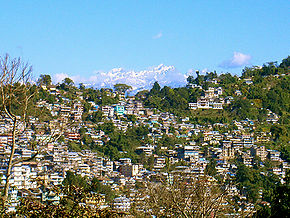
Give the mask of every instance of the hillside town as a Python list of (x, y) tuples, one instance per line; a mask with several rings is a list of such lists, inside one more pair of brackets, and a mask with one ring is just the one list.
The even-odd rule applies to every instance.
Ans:
[(134, 218), (164, 218), (168, 217), (187, 218), (290, 218), (290, 39), (290, 1), (281, 0), (257, 1), (158, 1), (154, 0), (138, 1), (67, 1), (21, 1), (1, 1), (0, 16), (0, 218)]
[[(290, 166), (288, 162), (282, 159), (280, 151), (268, 149), (264, 144), (272, 140), (271, 132), (257, 130), (258, 121), (249, 119), (235, 120), (231, 123), (193, 124), (189, 117), (181, 117), (169, 112), (162, 112), (158, 109), (145, 107), (140, 98), (111, 90), (106, 90), (107, 96), (118, 99), (118, 103), (105, 105), (98, 105), (84, 96), (82, 90), (77, 90), (75, 99), (65, 98), (65, 92), (61, 91), (54, 85), (43, 85), (39, 88), (50, 96), (56, 97), (57, 101), (51, 102), (45, 99), (40, 99), (35, 103), (38, 109), (48, 111), (53, 119), (43, 122), (36, 117), (30, 116), (28, 126), (21, 122), (17, 123), (18, 133), (16, 139), (15, 157), (16, 161), (12, 168), (12, 175), (10, 179), (11, 188), (9, 192), (9, 211), (15, 211), (19, 203), (19, 199), (27, 196), (45, 202), (57, 204), (61, 198), (53, 191), (53, 187), (62, 184), (69, 171), (87, 178), (96, 178), (104, 185), (109, 186), (116, 195), (112, 202), (108, 202), (103, 194), (99, 204), (100, 208), (110, 207), (119, 211), (129, 211), (132, 204), (135, 200), (136, 184), (142, 182), (151, 181), (159, 177), (168, 179), (177, 174), (189, 175), (195, 178), (202, 177), (209, 168), (222, 178), (235, 178), (237, 170), (236, 158), (248, 168), (264, 168), (267, 163), (267, 171), (261, 173), (270, 173), (276, 175), (283, 185), (286, 173)], [(145, 127), (148, 131), (147, 136), (147, 142), (135, 148), (134, 152), (142, 158), (150, 159), (150, 164), (146, 165), (130, 158), (125, 150), (118, 150), (122, 158), (113, 159), (95, 150), (87, 149), (81, 150), (73, 149), (72, 144), (83, 144), (82, 137), (89, 137), (99, 149), (111, 140), (106, 131), (98, 127), (110, 122), (119, 131), (124, 132), (133, 127)], [(209, 87), (197, 101), (188, 104), (188, 110), (223, 110), (224, 105), (229, 105), (236, 96), (243, 95), (238, 89), (235, 96), (224, 96), (222, 87)], [(12, 138), (11, 132), (13, 125), (10, 118), (2, 114), (0, 122), (0, 146), (2, 186), (6, 180), (5, 173), (7, 169), (7, 158), (11, 151), (10, 145)], [(239, 196), (240, 202), (244, 202), (238, 210), (249, 211), (253, 210), (254, 204), (245, 200), (246, 196), (234, 185), (229, 192)], [(102, 117), (99, 121), (92, 123), (83, 119), (85, 105), (89, 104), (88, 117), (99, 112)], [(280, 116), (269, 110), (266, 122), (273, 124), (278, 122)], [(164, 143), (160, 146), (159, 141), (165, 137), (179, 139), (181, 143), (169, 144)], [(189, 84), (192, 88), (203, 89), (202, 87), (195, 84)], [(263, 192), (261, 188), (258, 198), (262, 198)], [(17, 159), (24, 159), (24, 161), (17, 163)], [(216, 160), (216, 164), (211, 164), (212, 159)]]

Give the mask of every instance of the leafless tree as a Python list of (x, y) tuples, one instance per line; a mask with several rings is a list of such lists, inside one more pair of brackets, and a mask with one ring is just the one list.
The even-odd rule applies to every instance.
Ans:
[(20, 130), (18, 127), (19, 123), (25, 123), (27, 116), (27, 108), (30, 101), (34, 93), (31, 92), (30, 77), (32, 71), (32, 67), (27, 64), (23, 63), (20, 58), (16, 59), (12, 59), (8, 56), (10, 55), (6, 55), (0, 59), (0, 99), (2, 116), (6, 117), (11, 120), (12, 126), (12, 141), (10, 145), (10, 155), (8, 159), (6, 174), (6, 178), (3, 195), (3, 203), (6, 204), (8, 195), (9, 185), (9, 180), (11, 176), (11, 170), (15, 162), (13, 162), (16, 146), (16, 137)]
[(218, 217), (227, 213), (231, 213), (233, 210), (229, 193), (230, 184), (219, 184), (210, 178), (212, 177), (205, 176), (197, 178), (195, 177), (177, 176), (170, 182), (164, 180), (157, 183), (147, 182), (144, 189), (137, 196), (132, 208), (134, 214), (141, 217), (145, 217), (154, 215), (158, 217), (169, 217), (173, 216), (180, 217)]
[[(9, 181), (10, 180), (13, 167), (17, 164), (33, 160), (42, 150), (35, 147), (35, 151), (31, 157), (15, 157), (15, 151), (17, 147), (16, 141), (18, 136), (24, 133), (28, 125), (29, 113), (35, 110), (33, 107), (33, 99), (37, 91), (37, 86), (32, 84), (31, 78), (32, 70), (32, 66), (27, 63), (25, 63), (19, 58), (12, 58), (7, 54), (0, 58), (0, 109), (2, 118), (9, 120), (10, 125), (7, 133), (11, 135), (12, 140), (8, 144), (10, 148), (10, 153), (7, 157), (3, 157), (6, 162), (5, 183), (2, 198), (2, 202), (5, 208), (7, 204), (9, 190), (10, 186)], [(54, 140), (61, 135), (57, 131), (57, 134), (51, 134), (50, 137), (44, 140), (30, 142), (30, 146), (36, 146), (40, 147)]]

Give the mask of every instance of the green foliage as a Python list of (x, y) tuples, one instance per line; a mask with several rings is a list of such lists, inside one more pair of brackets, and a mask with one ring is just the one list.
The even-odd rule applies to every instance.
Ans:
[(132, 121), (130, 122), (134, 123), (138, 120), (137, 119), (136, 115), (132, 115), (128, 114), (126, 116), (128, 121)]
[(280, 65), (281, 68), (287, 68), (285, 69), (289, 68), (290, 64), (290, 56), (286, 57), (288, 58), (283, 59)]
[(263, 65), (262, 68), (256, 67), (248, 68), (246, 67), (243, 71), (242, 78), (254, 77), (263, 76), (267, 76), (272, 75), (279, 74), (279, 72), (283, 71), (284, 73), (284, 70), (278, 68), (277, 62), (268, 62), (268, 63)]
[(271, 194), (271, 207), (265, 206), (264, 205), (255, 213), (254, 217), (260, 218), (267, 217), (289, 217), (290, 213), (289, 214), (290, 208), (290, 189), (289, 172), (288, 170), (285, 180), (286, 180), (285, 184), (279, 184), (275, 187), (273, 192)]
[(289, 144), (285, 144), (287, 145), (281, 146), (280, 150), (281, 148), (280, 153), (281, 151), (281, 158), (289, 163), (290, 161), (290, 148)]
[(210, 164), (207, 164), (205, 171), (206, 174), (210, 176), (215, 176), (217, 172), (216, 167), (216, 161), (213, 159), (211, 159), (209, 163)]
[(234, 102), (231, 105), (231, 110), (233, 117), (238, 117), (240, 121), (240, 119), (247, 119), (245, 118), (253, 119), (257, 119), (259, 113), (257, 109), (250, 100), (249, 100), (245, 98), (236, 98)]
[(65, 78), (63, 81), (64, 84), (68, 86), (73, 86), (74, 84), (73, 80), (69, 78)]
[(94, 112), (90, 115), (88, 120), (89, 120), (95, 123), (100, 122), (101, 122), (103, 118), (103, 114), (101, 110), (97, 110), (99, 111)]
[(117, 95), (116, 97), (113, 97), (113, 90), (109, 89), (99, 89), (101, 90), (91, 88), (87, 88), (81, 91), (83, 91), (83, 98), (88, 101), (91, 101), (95, 103), (100, 106), (102, 106), (114, 104), (118, 103), (119, 99), (118, 101)]
[(104, 131), (107, 135), (114, 132), (116, 128), (115, 127), (113, 123), (111, 122), (104, 122), (103, 124), (99, 125), (97, 129), (100, 130)]
[(40, 75), (40, 77), (37, 82), (38, 85), (43, 85), (47, 86), (51, 85), (52, 82), (51, 77), (50, 75), (42, 75), (44, 74)]
[(79, 143), (75, 141), (69, 141), (68, 144), (69, 149), (72, 151), (80, 152), (81, 150), (86, 149), (88, 148), (86, 147), (87, 148), (84, 147)]
[(91, 180), (91, 184), (89, 189), (92, 193), (93, 192), (101, 194), (105, 194), (106, 198), (107, 203), (108, 202), (111, 202), (114, 198), (115, 197), (115, 193), (114, 193), (109, 185), (104, 185), (95, 177)]
[(195, 80), (194, 79), (195, 84), (199, 85), (203, 85), (203, 83), (205, 80), (204, 75), (200, 75), (200, 72), (198, 71), (196, 71), (197, 76)]
[(191, 75), (187, 77), (187, 82), (192, 84), (193, 82), (194, 84), (194, 77)]
[(237, 83), (238, 79), (237, 76), (233, 76), (232, 74), (228, 73), (224, 74), (221, 74), (219, 77), (219, 78), (221, 82), (221, 84), (226, 85), (230, 84), (234, 84)]
[(155, 82), (151, 90), (150, 89), (150, 94), (153, 95), (158, 95), (160, 91), (160, 87), (161, 88), (158, 82)]
[(83, 90), (81, 91), (83, 91), (83, 95), (84, 99), (88, 100), (86, 101), (91, 101), (97, 103), (99, 102), (99, 97), (100, 99), (101, 94), (100, 90), (91, 88), (87, 88)]
[(161, 139), (158, 140), (157, 145), (157, 152), (158, 154), (158, 150), (162, 147), (166, 147), (170, 149), (173, 149), (176, 144), (183, 144), (185, 140), (180, 138), (178, 138), (174, 136), (168, 136), (165, 134), (164, 134)]
[(70, 171), (67, 171), (66, 174), (66, 176), (64, 180), (63, 181), (63, 185), (66, 186), (73, 186), (81, 188), (88, 189), (88, 185), (87, 180), (86, 178), (74, 173)]
[(85, 89), (85, 85), (83, 83), (79, 83), (79, 89), (82, 91), (86, 90)]
[[(41, 202), (37, 199), (33, 199), (29, 197), (20, 200), (20, 204), (17, 208), (16, 213), (4, 214), (6, 215), (2, 217), (27, 217), (36, 218), (57, 217), (61, 218), (70, 217), (94, 217), (98, 218), (105, 217), (122, 217), (126, 215), (126, 213), (113, 211), (110, 208), (100, 209), (101, 203), (101, 196), (97, 194), (93, 193), (88, 190), (72, 185), (68, 186), (56, 187), (52, 191), (56, 194), (55, 195), (60, 197), (61, 201), (57, 204), (46, 203)], [(86, 201), (90, 201), (89, 205)]]
[(75, 186), (73, 187), (81, 188), (85, 191), (90, 192), (101, 194), (105, 194), (106, 195), (106, 199), (107, 201), (111, 201), (114, 199), (115, 195), (110, 186), (106, 185), (103, 185), (95, 176), (94, 178), (90, 180), (87, 178), (80, 175), (74, 173), (70, 171), (66, 171), (66, 176), (63, 182), (63, 185), (66, 187), (70, 187)]
[(113, 160), (117, 160), (122, 157), (127, 157), (131, 158), (133, 162), (137, 162), (139, 156), (135, 152), (136, 148), (147, 143), (148, 141), (148, 136), (149, 131), (147, 126), (142, 126), (132, 127), (128, 128), (126, 132), (118, 131), (111, 122), (105, 122), (96, 129), (100, 129), (106, 133), (110, 139), (105, 142), (104, 146), (100, 147), (95, 147), (99, 152), (103, 153), (109, 157)]
[[(202, 75), (197, 71), (197, 77), (189, 76), (187, 79), (189, 83), (194, 83), (202, 86), (204, 90), (210, 86), (221, 86), (224, 92), (223, 96), (234, 96), (234, 101), (228, 106), (224, 105), (224, 111), (220, 117), (207, 113), (208, 116), (202, 120), (206, 122), (214, 122), (222, 118), (226, 121), (235, 120), (239, 120), (247, 118), (261, 121), (265, 121), (267, 114), (266, 109), (270, 109), (273, 112), (283, 117), (283, 122), (289, 122), (289, 106), (290, 93), (289, 91), (290, 87), (289, 76), (286, 74), (289, 73), (289, 57), (283, 60), (279, 67), (276, 62), (270, 62), (266, 64), (261, 68), (257, 67), (248, 68), (244, 68), (242, 77), (233, 76), (229, 73), (218, 75), (214, 72), (206, 73), (206, 75)], [(162, 111), (167, 111), (173, 113), (178, 116), (190, 116), (192, 121), (200, 121), (201, 119), (199, 115), (204, 113), (200, 110), (197, 112), (190, 112), (188, 108), (188, 103), (192, 102), (196, 102), (199, 97), (203, 94), (203, 90), (183, 87), (181, 88), (172, 88), (165, 86), (162, 89), (156, 81), (149, 92), (138, 93), (136, 96), (142, 100), (147, 107), (156, 108)], [(248, 86), (243, 80), (245, 78), (251, 78), (254, 83)], [(208, 82), (215, 78), (219, 81), (219, 85), (216, 85)], [(242, 91), (242, 96), (238, 97), (235, 94), (236, 89)], [(207, 110), (215, 114), (217, 113), (213, 111)]]
[(287, 173), (286, 179), (286, 183), (282, 185), (279, 185), (275, 188), (273, 200), (271, 206), (271, 216), (276, 217), (286, 217), (290, 215), (290, 191), (289, 170)]
[(192, 123), (203, 124), (225, 123), (229, 123), (230, 121), (234, 119), (234, 117), (231, 117), (231, 113), (226, 110), (214, 110), (212, 109), (206, 110), (198, 109), (200, 110), (191, 111), (190, 114), (191, 119), (190, 119)]
[(36, 94), (35, 100), (44, 100), (51, 104), (56, 103), (57, 100), (55, 96), (50, 94), (49, 92), (44, 90), (45, 89), (39, 89), (37, 95)]
[(152, 156), (146, 157), (143, 152), (140, 156), (140, 160), (139, 158), (140, 163), (142, 163), (145, 168), (149, 170), (152, 170), (154, 165), (154, 157)]
[(122, 93), (126, 93), (128, 90), (132, 89), (132, 87), (128, 85), (124, 84), (115, 84), (114, 87), (115, 91)]
[(284, 126), (280, 125), (276, 125), (278, 124), (274, 125), (273, 125), (270, 130), (270, 131), (272, 134), (274, 140), (276, 141), (280, 139), (281, 137), (286, 136), (288, 132), (286, 128)]
[(144, 93), (146, 97), (141, 99), (144, 101), (145, 106), (152, 108), (155, 108), (164, 111), (166, 111), (174, 113), (179, 116), (188, 114), (189, 113), (188, 106), (188, 102), (192, 102), (197, 100), (197, 99), (201, 94), (201, 90), (199, 89), (194, 89), (183, 87), (179, 88), (175, 88), (173, 89), (167, 86), (164, 86), (161, 90), (158, 83), (155, 83), (155, 85), (148, 93)]
[(245, 193), (249, 201), (254, 202), (256, 202), (259, 198), (259, 192), (261, 189), (263, 193), (262, 198), (262, 199), (266, 201), (271, 202), (272, 194), (277, 184), (279, 184), (279, 179), (276, 175), (269, 173), (265, 173), (261, 171), (261, 169), (248, 168), (243, 164), (238, 164), (238, 167), (235, 178), (238, 185), (239, 190), (241, 190), (241, 192)]

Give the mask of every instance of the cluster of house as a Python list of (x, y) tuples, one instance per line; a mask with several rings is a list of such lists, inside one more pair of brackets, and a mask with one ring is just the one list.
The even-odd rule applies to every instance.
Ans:
[(81, 121), (82, 117), (83, 109), (83, 107), (80, 101), (73, 102), (71, 106), (66, 104), (71, 102), (71, 100), (69, 99), (64, 98), (64, 101), (67, 102), (63, 104), (55, 103), (49, 103), (45, 101), (38, 101), (37, 104), (38, 107), (44, 107), (49, 110), (52, 116), (58, 116), (62, 118), (62, 121), (67, 122), (71, 119), (75, 121)]
[[(204, 92), (204, 96), (201, 97), (197, 99), (197, 102), (193, 103), (189, 103), (188, 105), (190, 110), (203, 109), (223, 109), (223, 105), (226, 104), (230, 104), (231, 100), (233, 99), (231, 96), (224, 98), (219, 95), (222, 95), (223, 93), (222, 87), (215, 88), (213, 87), (209, 87), (207, 91), (206, 89)], [(199, 86), (191, 86), (197, 88), (202, 88)]]
[[(86, 126), (87, 132), (98, 146), (103, 146), (110, 138), (101, 130), (97, 130), (81, 119), (83, 111), (82, 98), (75, 101), (63, 98), (62, 103), (50, 104), (46, 101), (42, 100), (37, 103), (37, 107), (43, 107), (49, 110), (55, 119), (45, 124), (36, 118), (30, 117), (30, 128), (25, 128), (22, 122), (18, 124), (19, 131), (16, 140), (15, 158), (30, 158), (37, 152), (30, 145), (31, 140), (37, 142), (38, 149), (43, 149), (34, 159), (26, 162), (20, 162), (13, 166), (10, 181), (11, 187), (9, 191), (10, 197), (10, 210), (15, 210), (19, 199), (29, 195), (41, 200), (57, 203), (60, 199), (49, 190), (54, 186), (61, 184), (65, 177), (68, 170), (89, 178), (97, 177), (103, 185), (108, 185), (118, 194), (126, 187), (133, 187), (131, 191), (134, 192), (134, 184), (152, 177), (168, 175), (180, 172), (197, 176), (203, 176), (210, 159), (215, 157), (217, 174), (235, 176), (237, 167), (231, 160), (238, 157), (246, 166), (252, 167), (256, 164), (263, 166), (264, 161), (268, 160), (274, 163), (270, 171), (278, 176), (282, 182), (286, 172), (289, 167), (289, 163), (281, 159), (279, 151), (267, 149), (263, 144), (271, 140), (271, 134), (267, 132), (255, 132), (255, 121), (247, 119), (233, 122), (234, 130), (230, 130), (228, 124), (217, 123), (204, 126), (190, 123), (188, 118), (179, 119), (173, 114), (160, 112), (154, 109), (144, 108), (141, 102), (132, 97), (126, 97), (115, 105), (108, 105), (99, 107), (92, 101), (90, 113), (100, 109), (105, 119), (111, 120), (118, 129), (124, 131), (131, 126), (147, 126), (149, 130), (148, 136), (151, 140), (152, 144), (144, 144), (136, 149), (136, 153), (149, 157), (153, 160), (151, 168), (147, 170), (141, 163), (133, 163), (130, 158), (121, 158), (115, 161), (109, 159), (89, 150), (74, 152), (68, 148), (68, 141), (80, 141), (79, 128)], [(0, 172), (3, 186), (6, 179), (5, 174), (7, 169), (8, 157), (11, 151), (12, 134), (11, 136), (12, 123), (8, 117), (2, 116), (0, 120), (0, 154), (1, 158)], [(130, 196), (121, 195), (114, 200), (113, 207), (122, 210), (129, 210), (131, 201)], [(206, 93), (205, 98), (208, 103), (203, 108), (210, 107), (209, 102), (212, 102), (222, 94), (222, 88), (210, 88)], [(184, 139), (182, 144), (169, 144), (158, 148), (157, 143), (165, 135)], [(53, 137), (51, 132), (40, 131), (46, 126), (54, 130), (54, 134), (62, 134), (65, 140), (59, 141), (49, 140)], [(73, 119), (74, 125), (61, 129), (59, 123), (63, 122), (67, 123)], [(130, 115), (135, 115), (136, 119), (134, 123), (121, 118)], [(167, 172), (170, 165), (175, 166), (171, 172)], [(56, 93), (60, 95), (58, 90), (52, 89), (51, 94)], [(105, 207), (107, 203), (103, 200), (101, 206)], [(232, 192), (238, 192), (235, 187)], [(225, 132), (218, 129), (225, 129)]]
[(116, 115), (135, 115), (139, 116), (140, 115), (144, 115), (153, 114), (152, 110), (144, 108), (141, 102), (137, 101), (135, 101), (134, 97), (129, 97), (127, 102), (123, 101), (121, 101), (117, 104), (108, 106), (103, 106), (102, 105), (101, 110), (104, 116), (109, 117), (113, 117)]

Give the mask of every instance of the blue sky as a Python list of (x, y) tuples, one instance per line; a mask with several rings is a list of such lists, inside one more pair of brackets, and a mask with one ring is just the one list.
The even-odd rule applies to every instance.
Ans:
[(108, 71), (119, 66), (128, 70), (143, 70), (160, 64), (174, 65), (178, 71), (185, 73), (192, 69), (205, 69), (237, 73), (241, 72), (245, 65), (260, 65), (269, 61), (280, 61), (290, 54), (290, 0), (245, 0), (241, 1), (233, 0), (175, 0), (150, 0), (136, 1), (122, 0), (116, 1), (108, 0), (104, 1), (68, 0), (33, 1), (29, 0), (9, 1), (0, 0), (0, 55), (8, 53), (12, 56), (21, 56), (33, 65), (35, 74), (61, 74), (90, 76), (96, 71)]

